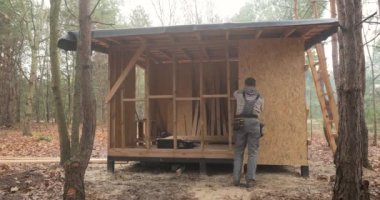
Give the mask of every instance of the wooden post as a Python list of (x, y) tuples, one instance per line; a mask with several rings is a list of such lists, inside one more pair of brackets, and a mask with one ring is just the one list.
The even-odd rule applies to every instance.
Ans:
[(227, 73), (226, 71), (227, 77), (227, 91), (228, 97), (227, 101), (228, 105), (227, 104), (228, 113), (227, 111), (228, 129), (228, 141), (229, 149), (232, 150), (232, 126), (231, 109), (231, 86), (230, 67), (231, 69), (229, 58), (229, 47), (227, 43), (226, 50), (226, 55)]
[(150, 63), (149, 54), (147, 60), (147, 65), (145, 71), (145, 112), (146, 120), (145, 139), (147, 141), (145, 141), (147, 149), (150, 149), (150, 139), (151, 129), (150, 110), (150, 101), (149, 97), (150, 93), (149, 81), (150, 77)]
[(126, 146), (125, 124), (125, 109), (123, 100), (124, 96), (124, 88), (122, 88), (120, 92), (120, 97), (121, 101), (120, 99), (121, 107), (121, 141), (122, 139), (121, 144), (121, 148), (125, 148)]
[(206, 128), (204, 112), (205, 114), (205, 104), (203, 94), (203, 63), (201, 62), (199, 67), (200, 73), (200, 119), (201, 137), (201, 149), (204, 150), (204, 143)]
[(172, 80), (173, 78), (173, 83), (172, 87), (173, 89), (173, 95), (172, 93), (173, 99), (173, 103), (172, 101), (173, 107), (173, 140), (174, 146), (173, 144), (174, 149), (177, 149), (177, 113), (176, 96), (176, 75), (177, 65), (177, 61), (175, 57), (173, 57), (173, 63), (172, 67), (173, 75)]

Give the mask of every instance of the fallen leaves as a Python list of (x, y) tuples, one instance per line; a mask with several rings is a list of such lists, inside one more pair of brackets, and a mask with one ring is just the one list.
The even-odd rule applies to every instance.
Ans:
[[(21, 130), (17, 129), (2, 129), (0, 136), (0, 156), (7, 157), (59, 157), (60, 153), (59, 148), (59, 136), (57, 130), (56, 124), (40, 123), (34, 123), (32, 126), (32, 130), (33, 136), (31, 137), (23, 136)], [(94, 144), (94, 149), (92, 153), (92, 157), (106, 157), (107, 149), (107, 140), (106, 142), (107, 134), (107, 129), (103, 126), (98, 126), (96, 132)]]

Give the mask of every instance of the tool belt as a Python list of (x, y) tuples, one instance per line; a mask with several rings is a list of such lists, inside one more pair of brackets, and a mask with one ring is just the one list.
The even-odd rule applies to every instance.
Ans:
[[(244, 118), (235, 118), (233, 122), (233, 128), (235, 131), (242, 130), (244, 127)], [(263, 135), (263, 131), (265, 124), (261, 123), (260, 124), (260, 137), (264, 136)], [(258, 115), (255, 115), (256, 117), (253, 118), (257, 118), (257, 116)]]
[(235, 119), (238, 118), (258, 118), (258, 115), (254, 114), (244, 115), (245, 114), (241, 114), (239, 115), (235, 115)]

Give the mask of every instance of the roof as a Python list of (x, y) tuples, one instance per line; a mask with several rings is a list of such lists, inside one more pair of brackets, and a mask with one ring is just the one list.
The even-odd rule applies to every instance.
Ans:
[[(244, 39), (279, 38), (293, 38), (302, 37), (305, 41), (305, 50), (322, 41), (337, 31), (338, 23), (336, 19), (311, 19), (307, 20), (271, 21), (263, 22), (241, 23), (208, 24), (194, 25), (186, 25), (159, 27), (124, 29), (92, 30), (92, 46), (93, 50), (106, 53), (113, 47), (123, 47), (124, 49), (134, 51), (145, 42), (146, 49), (152, 56), (161, 61), (170, 60), (173, 54), (178, 58), (191, 60), (209, 58), (216, 58), (225, 56), (221, 47), (225, 49), (227, 44), (230, 49), (232, 56), (237, 54), (237, 42)], [(78, 32), (74, 31), (68, 31), (58, 42), (59, 48), (66, 50), (75, 50), (78, 36)]]

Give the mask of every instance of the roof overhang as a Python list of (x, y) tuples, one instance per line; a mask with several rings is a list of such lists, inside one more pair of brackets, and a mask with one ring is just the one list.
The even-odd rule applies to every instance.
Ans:
[[(160, 61), (171, 60), (173, 55), (182, 60), (189, 59), (187, 60), (214, 58), (222, 57), (226, 54), (224, 53), (227, 45), (233, 57), (237, 52), (237, 44), (239, 40), (253, 39), (288, 38), (304, 38), (304, 49), (306, 50), (337, 32), (338, 22), (336, 19), (313, 19), (311, 20), (273, 21), (268, 22), (238, 23), (188, 25), (126, 29), (92, 30), (92, 49), (99, 52), (107, 53), (113, 48), (122, 48), (126, 50), (134, 51), (144, 44), (152, 57)], [(78, 37), (78, 32), (67, 32), (58, 42), (59, 48), (72, 51), (76, 49), (76, 45)]]

